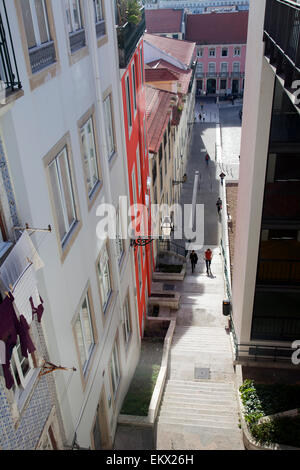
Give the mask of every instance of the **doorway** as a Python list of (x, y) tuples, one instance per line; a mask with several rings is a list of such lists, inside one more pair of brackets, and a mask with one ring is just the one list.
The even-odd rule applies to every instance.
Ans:
[(239, 80), (232, 80), (232, 92), (233, 96), (234, 94), (238, 94), (239, 92)]

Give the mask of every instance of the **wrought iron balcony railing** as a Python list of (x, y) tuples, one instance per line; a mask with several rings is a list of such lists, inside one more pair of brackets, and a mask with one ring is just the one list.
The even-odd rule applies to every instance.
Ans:
[(0, 15), (0, 80), (5, 84), (5, 88), (8, 93), (11, 93), (16, 91), (22, 89), (22, 85), (20, 79), (17, 65), (12, 36), (6, 8), (5, 0), (2, 0)]
[(106, 34), (106, 27), (105, 20), (103, 20), (96, 23), (96, 33), (98, 39)]
[(300, 285), (300, 261), (296, 260), (265, 259), (261, 259), (259, 262), (258, 273), (258, 277), (257, 281), (259, 285)]
[(121, 69), (127, 67), (134, 52), (138, 43), (146, 28), (145, 13), (145, 9), (143, 6), (140, 11), (141, 11), (141, 18), (140, 22), (136, 25), (131, 23), (126, 23), (121, 26), (117, 26), (118, 47), (119, 51), (119, 65)]
[(276, 69), (276, 73), (284, 78), (284, 84), (287, 89), (291, 89), (294, 80), (300, 80), (300, 3), (288, 0), (267, 0), (266, 7), (264, 31), (265, 51), (265, 55), (269, 58), (270, 62)]
[(69, 34), (70, 46), (71, 53), (73, 53), (82, 48), (86, 45), (86, 40), (85, 31), (86, 30), (82, 29), (75, 32)]

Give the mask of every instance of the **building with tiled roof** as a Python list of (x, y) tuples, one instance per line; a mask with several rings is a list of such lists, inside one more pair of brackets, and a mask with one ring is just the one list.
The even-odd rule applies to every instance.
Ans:
[(176, 39), (184, 39), (185, 23), (185, 17), (184, 10), (172, 9), (160, 9), (158, 10), (146, 10), (145, 14), (146, 20), (146, 29), (149, 34), (153, 34), (157, 35), (164, 36)]
[(144, 36), (145, 52), (145, 62), (147, 63), (160, 58), (165, 60), (180, 68), (186, 69), (191, 67), (192, 63), (195, 58), (195, 42), (181, 41), (165, 37), (158, 36), (146, 33)]
[(146, 113), (147, 119), (148, 141), (148, 146), (149, 152), (157, 154), (159, 151), (160, 146), (163, 140), (164, 134), (168, 126), (168, 124), (171, 118), (173, 102), (176, 97), (175, 94), (168, 91), (158, 89), (152, 86), (146, 85)]
[(186, 40), (195, 42), (199, 45), (236, 44), (246, 44), (247, 40), (248, 18), (248, 11), (239, 11), (241, 12), (227, 13), (217, 13), (193, 15), (187, 15), (186, 24)]
[[(156, 83), (156, 86), (159, 87), (158, 82), (166, 82), (168, 76), (171, 82), (171, 76), (177, 82), (176, 91), (184, 95), (188, 93), (189, 89), (190, 82), (192, 77), (192, 69), (183, 70), (164, 60), (160, 58), (160, 60), (147, 63), (148, 67), (152, 67), (152, 72), (146, 74), (146, 81)], [(165, 76), (165, 81), (160, 79)], [(168, 89), (164, 84), (163, 88)]]
[(186, 32), (186, 38), (197, 43), (197, 67), (196, 71), (197, 89), (197, 95), (221, 95), (230, 94), (237, 95), (243, 93), (246, 55), (247, 34), (248, 26), (248, 11), (241, 11), (233, 13), (216, 13), (193, 15), (187, 15)]

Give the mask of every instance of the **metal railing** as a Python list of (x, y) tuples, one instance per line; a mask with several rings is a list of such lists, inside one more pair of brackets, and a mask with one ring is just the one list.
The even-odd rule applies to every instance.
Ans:
[(53, 41), (50, 41), (42, 45), (29, 49), (29, 55), (32, 72), (33, 74), (40, 71), (51, 64), (55, 63), (56, 59), (55, 45)]
[(266, 4), (265, 23), (264, 27), (265, 55), (270, 58), (270, 63), (276, 67), (277, 74), (282, 75), (285, 81), (285, 88), (291, 88), (292, 82), (300, 78), (300, 3), (286, 0), (267, 0)]
[(105, 20), (102, 20), (96, 23), (96, 33), (98, 39), (106, 34), (106, 25)]
[(143, 35), (146, 28), (145, 12), (145, 8), (143, 6), (140, 11), (141, 11), (141, 18), (140, 22), (136, 25), (131, 23), (126, 23), (122, 26), (117, 26), (118, 47), (119, 51), (119, 64), (120, 68), (127, 68), (129, 62), (136, 48), (136, 46), (142, 35)]
[(3, 14), (0, 13), (0, 80), (5, 83), (7, 91), (13, 92), (18, 89), (22, 89), (22, 86), (19, 75), (16, 59), (12, 37), (6, 7), (5, 0), (2, 0), (2, 8)]
[(177, 243), (170, 239), (171, 240), (159, 240), (158, 243), (159, 251), (170, 251), (177, 254), (178, 255), (182, 255), (180, 256), (186, 257), (187, 253), (187, 251), (185, 248), (185, 246), (183, 246)]
[(73, 53), (82, 48), (86, 45), (86, 39), (85, 30), (83, 29), (80, 30), (75, 32), (70, 33), (69, 35), (70, 47), (71, 53)]
[(256, 340), (265, 340), (288, 341), (292, 341), (299, 338), (300, 332), (300, 318), (291, 317), (285, 316), (280, 317), (270, 316), (254, 316), (252, 322), (252, 330), (251, 337)]
[(247, 343), (241, 343), (235, 345), (235, 353), (236, 361), (243, 361), (243, 360), (260, 362), (258, 361), (275, 362), (291, 362), (291, 357), (294, 351), (294, 350), (288, 347), (266, 345), (262, 345)]

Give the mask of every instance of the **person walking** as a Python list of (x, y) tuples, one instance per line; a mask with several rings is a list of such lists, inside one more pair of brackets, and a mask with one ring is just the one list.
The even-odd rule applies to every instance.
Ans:
[(203, 122), (205, 122), (205, 119), (206, 115), (204, 112), (202, 116)]
[(211, 263), (213, 255), (209, 247), (205, 252), (205, 258), (206, 268), (207, 274), (211, 274)]
[(192, 268), (192, 272), (193, 274), (196, 265), (198, 261), (198, 257), (194, 250), (193, 250), (191, 254), (190, 255), (191, 264)]
[(223, 186), (223, 182), (226, 175), (223, 171), (219, 176), (221, 181), (221, 185)]
[(208, 152), (205, 157), (205, 159), (207, 166), (208, 166), (210, 158), (208, 154)]
[(199, 120), (201, 123), (202, 120), (202, 116), (200, 112), (199, 114)]
[(218, 213), (219, 215), (222, 208), (222, 200), (219, 198), (221, 197), (219, 197), (216, 204)]

